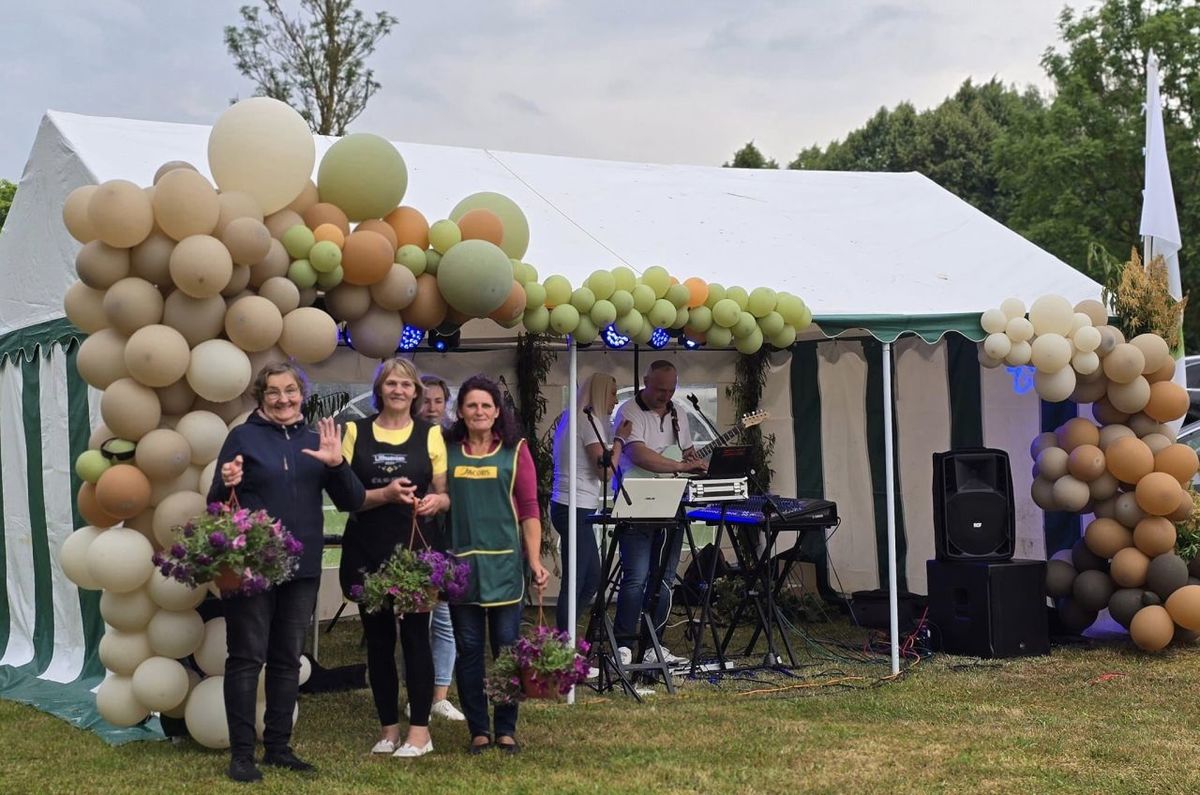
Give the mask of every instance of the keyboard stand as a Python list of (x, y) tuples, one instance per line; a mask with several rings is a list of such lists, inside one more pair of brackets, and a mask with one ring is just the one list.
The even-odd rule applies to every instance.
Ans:
[[(711, 632), (714, 649), (718, 659), (719, 670), (724, 671), (727, 666), (724, 650), (716, 627), (712, 610), (713, 587), (716, 575), (716, 568), (719, 555), (714, 553), (707, 571), (702, 572), (703, 584), (699, 618), (690, 621), (693, 638), (693, 646), (688, 676), (694, 677), (701, 666), (701, 657), (705, 628)], [(713, 544), (718, 553), (721, 549), (722, 537), (726, 528), (725, 513), (725, 506), (722, 505), (721, 518), (716, 527)], [(689, 522), (687, 526), (687, 536), (693, 560), (697, 560), (698, 554)]]
[[(735, 552), (739, 562), (746, 591), (746, 595), (736, 608), (720, 648), (723, 655), (744, 615), (752, 605), (757, 615), (757, 622), (753, 636), (743, 652), (744, 657), (752, 654), (760, 632), (765, 636), (768, 650), (765, 660), (766, 667), (782, 667), (783, 662), (775, 643), (775, 627), (783, 627), (782, 615), (775, 601), (773, 570), (774, 564), (771, 553), (780, 530), (772, 527), (769, 515), (762, 526), (763, 548), (761, 554), (756, 550), (754, 542), (759, 537), (758, 526), (748, 525), (739, 526), (731, 535)], [(798, 665), (786, 631), (781, 630), (780, 634), (792, 668)]]

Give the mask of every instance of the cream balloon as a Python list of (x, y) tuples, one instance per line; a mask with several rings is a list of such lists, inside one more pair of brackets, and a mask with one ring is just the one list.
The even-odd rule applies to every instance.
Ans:
[(127, 632), (139, 632), (144, 631), (158, 609), (152, 600), (146, 588), (139, 588), (132, 591), (121, 593), (106, 590), (100, 595), (100, 613), (105, 623), (117, 629)]
[(191, 448), (186, 438), (176, 430), (161, 428), (147, 433), (139, 442), (135, 451), (135, 463), (151, 480), (171, 480), (180, 476), (188, 467), (191, 462)]
[(1005, 329), (1005, 333), (1013, 343), (1022, 342), (1027, 342), (1033, 338), (1034, 334), (1032, 323), (1022, 316), (1010, 318)]
[(1035, 388), (1038, 394), (1045, 400), (1049, 402), (1059, 402), (1067, 399), (1075, 389), (1076, 383), (1075, 372), (1069, 367), (1064, 367), (1053, 374), (1040, 371), (1035, 372)]
[(191, 491), (180, 491), (168, 495), (155, 507), (153, 523), (153, 532), (161, 547), (167, 548), (175, 542), (174, 528), (181, 526), (204, 512), (207, 504), (204, 495)]
[(1101, 343), (1101, 334), (1099, 330), (1091, 326), (1087, 326), (1077, 330), (1072, 337), (1072, 342), (1077, 350), (1083, 352), (1095, 352)]
[(195, 662), (205, 674), (211, 677), (224, 676), (227, 655), (226, 634), (226, 621), (222, 616), (208, 620), (205, 624), (203, 639), (199, 647), (194, 653)]
[(83, 244), (89, 243), (96, 238), (95, 230), (88, 216), (88, 203), (98, 187), (95, 185), (85, 185), (71, 190), (64, 202), (62, 214), (64, 223), (73, 238)]
[(109, 671), (125, 676), (132, 676), (138, 665), (153, 655), (147, 636), (144, 632), (124, 632), (108, 626), (98, 646), (98, 655), (101, 662)]
[(194, 610), (206, 597), (205, 588), (193, 587), (166, 576), (156, 570), (148, 581), (147, 593), (154, 604), (166, 610), (177, 611)]
[(134, 183), (117, 179), (101, 183), (91, 195), (88, 202), (88, 220), (97, 238), (105, 244), (118, 248), (129, 248), (143, 241), (153, 229), (154, 219), (150, 196)]
[(155, 656), (143, 661), (135, 671), (132, 678), (133, 694), (140, 703), (152, 710), (161, 712), (173, 709), (181, 704), (188, 695), (190, 683), (186, 669), (176, 660), (163, 656)]
[(1041, 333), (1032, 341), (1032, 363), (1040, 373), (1053, 374), (1066, 367), (1070, 362), (1073, 351), (1071, 344), (1064, 336), (1056, 333)]
[(164, 304), (163, 323), (179, 331), (191, 347), (218, 336), (222, 330), (227, 306), (219, 294), (199, 299), (190, 296), (182, 290), (175, 290), (166, 299)]
[(1013, 342), (1005, 333), (994, 333), (988, 335), (983, 344), (983, 349), (986, 354), (994, 359), (1004, 359), (1010, 352)]
[(193, 348), (186, 373), (187, 381), (197, 395), (214, 402), (223, 402), (231, 400), (242, 394), (249, 385), (252, 377), (251, 366), (246, 354), (231, 342), (224, 340), (207, 340)]
[(989, 309), (982, 313), (980, 323), (984, 330), (989, 334), (995, 334), (1004, 332), (1008, 323), (1008, 319), (1004, 312), (1000, 309)]
[(134, 691), (132, 678), (128, 676), (110, 676), (103, 681), (97, 690), (95, 700), (97, 711), (104, 720), (116, 727), (129, 727), (138, 724), (149, 716), (150, 708), (137, 698)]
[(297, 112), (283, 102), (265, 97), (255, 97), (238, 102), (226, 110), (212, 127), (208, 143), (209, 168), (221, 191), (241, 191), (255, 198), (264, 213), (271, 214), (287, 206), (305, 190), (312, 174), (316, 156), (315, 144), (307, 123)]
[(192, 235), (210, 235), (218, 223), (220, 213), (220, 203), (216, 192), (205, 177), (195, 171), (186, 169), (175, 169), (165, 174), (157, 181), (152, 203), (156, 222), (163, 232), (175, 240), (182, 240)]
[(259, 296), (273, 302), (282, 316), (287, 314), (296, 309), (300, 306), (300, 293), (296, 284), (286, 277), (273, 277), (263, 282), (259, 289)]
[(201, 299), (217, 296), (229, 283), (233, 273), (233, 262), (229, 252), (221, 241), (208, 235), (194, 235), (181, 240), (171, 253), (169, 269), (172, 280), (177, 287), (191, 297)]
[(211, 749), (224, 749), (230, 747), (230, 740), (224, 701), (224, 675), (214, 675), (198, 683), (192, 690), (187, 699), (184, 717), (188, 732), (197, 743)]
[(1074, 313), (1073, 307), (1065, 298), (1055, 295), (1047, 295), (1039, 298), (1034, 301), (1030, 309), (1029, 318), (1038, 336), (1053, 333), (1064, 337), (1071, 333)]
[(156, 324), (143, 327), (134, 332), (124, 347), (124, 362), (129, 375), (144, 386), (157, 388), (168, 387), (182, 378), (187, 371), (190, 360), (190, 352), (187, 340), (179, 331), (167, 325)]
[(310, 307), (302, 307), (289, 312), (283, 319), (283, 328), (278, 344), (283, 351), (301, 363), (313, 363), (322, 361), (332, 355), (337, 345), (337, 326), (333, 319), (323, 311)]
[(259, 296), (248, 296), (238, 300), (231, 305), (225, 316), (225, 330), (231, 341), (245, 352), (254, 352), (268, 349), (276, 344), (282, 331), (283, 321), (279, 308), (269, 299)]
[(90, 525), (86, 525), (77, 529), (64, 540), (59, 551), (58, 559), (63, 572), (69, 580), (80, 588), (88, 590), (100, 590), (101, 585), (91, 573), (88, 567), (88, 553), (90, 546), (103, 531)]
[(158, 655), (173, 659), (183, 658), (195, 652), (202, 642), (204, 635), (204, 621), (194, 609), (180, 611), (158, 610), (149, 622), (146, 631), (152, 650)]
[(75, 326), (86, 333), (91, 334), (107, 327), (109, 323), (103, 307), (104, 291), (91, 288), (81, 281), (76, 281), (68, 288), (64, 297), (64, 310), (67, 317)]
[(1023, 342), (1013, 342), (1005, 359), (1006, 363), (1012, 366), (1023, 366), (1030, 362), (1032, 355), (1032, 348), (1029, 342), (1021, 341)]
[(91, 334), (80, 345), (76, 359), (76, 366), (80, 375), (85, 382), (97, 389), (104, 390), (119, 380), (128, 378), (130, 374), (123, 355), (129, 339), (116, 330), (109, 328), (102, 328)]
[(120, 593), (136, 590), (145, 584), (153, 570), (152, 556), (154, 551), (149, 541), (138, 531), (123, 527), (115, 527), (107, 530), (94, 540), (88, 548), (88, 568), (91, 575), (102, 588)]
[(1024, 302), (1019, 299), (1014, 297), (1010, 297), (1001, 302), (1000, 309), (1009, 321), (1020, 318), (1023, 319), (1026, 312), (1026, 308)]

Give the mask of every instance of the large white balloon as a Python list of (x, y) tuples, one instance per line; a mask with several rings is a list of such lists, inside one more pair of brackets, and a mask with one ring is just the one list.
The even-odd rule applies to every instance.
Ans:
[(202, 671), (209, 676), (215, 677), (224, 675), (227, 654), (226, 635), (226, 620), (222, 617), (217, 617), (206, 622), (204, 626), (204, 636), (199, 648), (194, 653), (194, 659)]
[(59, 552), (59, 561), (65, 575), (80, 588), (91, 590), (98, 590), (102, 587), (91, 573), (88, 564), (88, 551), (92, 542), (104, 531), (88, 525), (79, 528), (65, 539)]
[(307, 187), (315, 162), (315, 144), (307, 123), (297, 112), (283, 102), (265, 97), (255, 97), (238, 102), (226, 110), (212, 127), (208, 143), (209, 168), (221, 191), (242, 191), (257, 200), (264, 214), (271, 214), (285, 207)]
[(211, 749), (224, 749), (229, 747), (230, 741), (224, 703), (223, 686), (224, 676), (211, 676), (195, 686), (188, 697), (185, 712), (185, 722), (189, 733), (196, 742)]
[(125, 727), (136, 725), (149, 716), (150, 708), (141, 703), (135, 694), (131, 676), (109, 676), (102, 682), (96, 693), (96, 702), (97, 710), (104, 719), (114, 726)]
[(206, 593), (203, 588), (194, 588), (164, 575), (156, 570), (151, 576), (147, 588), (149, 597), (155, 605), (166, 610), (177, 611), (192, 610), (204, 600)]
[(126, 676), (132, 676), (138, 665), (153, 655), (146, 632), (125, 632), (109, 627), (99, 642), (98, 653), (101, 662), (109, 671)]
[(143, 661), (134, 672), (132, 679), (133, 694), (139, 702), (152, 710), (160, 712), (173, 709), (180, 705), (187, 696), (190, 684), (187, 671), (177, 660), (161, 656), (155, 656)]
[(126, 632), (141, 632), (150, 622), (158, 608), (151, 599), (147, 589), (140, 588), (124, 593), (104, 591), (100, 599), (100, 611), (102, 619), (109, 625)]
[(221, 403), (232, 400), (242, 394), (249, 385), (252, 375), (250, 362), (245, 353), (230, 341), (214, 339), (200, 343), (192, 351), (186, 371), (187, 381), (197, 395), (212, 402)]
[(93, 541), (88, 549), (88, 569), (95, 581), (103, 588), (117, 592), (128, 592), (139, 588), (148, 580), (153, 568), (152, 558), (154, 551), (149, 541), (138, 531), (122, 527), (115, 527), (104, 531)]
[(146, 632), (154, 654), (173, 659), (182, 658), (194, 653), (202, 642), (205, 633), (203, 618), (193, 609), (180, 611), (158, 610), (149, 623)]

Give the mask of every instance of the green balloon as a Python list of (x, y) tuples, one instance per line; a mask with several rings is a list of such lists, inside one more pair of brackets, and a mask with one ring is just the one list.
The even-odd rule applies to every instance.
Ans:
[(776, 311), (773, 311), (758, 319), (759, 328), (763, 333), (764, 338), (771, 339), (784, 328), (785, 322), (781, 314)]
[(614, 285), (616, 290), (623, 290), (627, 292), (632, 292), (637, 283), (637, 278), (633, 271), (629, 268), (624, 266), (617, 266), (610, 271), (614, 279)]
[(324, 290), (329, 290), (339, 285), (343, 281), (344, 275), (344, 271), (343, 266), (339, 265), (331, 271), (317, 274), (317, 286)]
[(333, 241), (321, 241), (314, 244), (310, 249), (308, 259), (313, 268), (320, 273), (329, 273), (341, 265), (342, 251)]
[(801, 300), (801, 313), (796, 322), (792, 324), (797, 330), (797, 332), (807, 329), (812, 322), (813, 318), (810, 308)]
[(316, 242), (313, 232), (301, 223), (286, 230), (280, 240), (292, 259), (305, 259)]
[(687, 325), (689, 317), (689, 310), (685, 307), (676, 310), (676, 314), (674, 319), (670, 325), (670, 328), (675, 329), (679, 329)]
[(782, 329), (770, 338), (771, 345), (780, 349), (787, 349), (796, 341), (796, 332), (794, 327), (790, 325), (784, 325)]
[(511, 260), (499, 247), (489, 241), (473, 239), (464, 241), (452, 247), (442, 258), (437, 273), (438, 288), (446, 302), (457, 311), (472, 317), (484, 317), (502, 306), (513, 288), (513, 276)]
[(656, 299), (664, 297), (668, 289), (671, 285), (670, 276), (666, 269), (660, 266), (650, 266), (642, 275), (641, 282), (653, 288)]
[(524, 263), (516, 258), (511, 259), (513, 268), (514, 278), (518, 283), (524, 285), (528, 280), (528, 270)]
[(754, 289), (750, 294), (747, 303), (747, 309), (757, 318), (762, 318), (775, 309), (777, 301), (777, 296), (774, 290), (766, 287), (760, 287)]
[(652, 287), (643, 283), (635, 286), (631, 294), (633, 298), (633, 306), (637, 311), (648, 314), (657, 299)]
[(558, 275), (551, 275), (543, 282), (546, 292), (546, 304), (554, 306), (569, 303), (572, 291), (570, 283), (564, 276)]
[(287, 276), (291, 280), (301, 289), (311, 288), (316, 284), (318, 274), (307, 259), (299, 259), (292, 262), (288, 269)]
[(712, 310), (705, 306), (700, 306), (690, 310), (687, 326), (696, 331), (703, 333), (707, 332), (713, 323), (713, 317)]
[(711, 348), (725, 348), (729, 346), (733, 339), (732, 333), (726, 328), (714, 324), (707, 333), (707, 346)]
[(603, 299), (595, 301), (590, 311), (590, 320), (599, 328), (605, 328), (616, 320), (618, 313), (614, 304), (608, 300)]
[(743, 310), (740, 314), (738, 319), (730, 329), (736, 339), (741, 339), (751, 335), (757, 328), (757, 322), (753, 315)]
[(561, 335), (571, 334), (579, 324), (580, 318), (579, 310), (569, 303), (565, 303), (554, 307), (550, 312), (549, 326)]
[(731, 299), (726, 298), (719, 301), (712, 307), (712, 314), (714, 325), (724, 328), (731, 328), (739, 319), (741, 311), (736, 302)]
[(581, 287), (573, 291), (570, 298), (570, 304), (576, 308), (581, 314), (590, 311), (596, 300), (595, 295), (589, 287)]
[(435, 222), (430, 228), (429, 239), (431, 248), (444, 255), (450, 248), (462, 241), (462, 234), (457, 224), (452, 220), (443, 219)]
[(75, 464), (75, 472), (83, 481), (94, 484), (98, 481), (101, 475), (111, 466), (111, 462), (98, 450), (86, 450), (77, 457)]
[(426, 257), (426, 264), (425, 273), (436, 275), (442, 256), (441, 252), (431, 248), (425, 251)]
[(676, 315), (676, 309), (668, 300), (659, 298), (661, 299), (656, 300), (650, 310), (647, 314), (647, 318), (654, 327), (661, 328), (666, 328), (672, 323)]
[(676, 309), (685, 308), (690, 300), (690, 292), (687, 286), (682, 284), (673, 284), (668, 288), (664, 297), (671, 302)]
[(410, 270), (414, 276), (419, 276), (427, 271), (428, 263), (426, 251), (413, 244), (405, 244), (397, 250), (394, 261)]
[(802, 311), (803, 303), (798, 297), (786, 292), (779, 292), (777, 298), (777, 302), (775, 310), (784, 318), (785, 323), (795, 325), (799, 319)]
[(598, 270), (591, 274), (586, 281), (587, 286), (591, 289), (593, 293), (598, 300), (607, 299), (616, 288), (615, 279), (609, 271), (603, 270)]
[(634, 300), (631, 293), (622, 289), (618, 289), (613, 292), (609, 299), (614, 306), (619, 317), (626, 314), (635, 308)]
[(615, 322), (616, 327), (623, 335), (631, 337), (642, 329), (645, 324), (645, 320), (642, 314), (633, 309), (624, 314), (620, 315)]
[(466, 197), (453, 208), (450, 214), (452, 220), (457, 221), (468, 212), (475, 209), (486, 209), (496, 214), (501, 220), (503, 231), (500, 247), (509, 257), (520, 259), (524, 256), (528, 248), (530, 232), (528, 222), (524, 213), (514, 201), (504, 195), (493, 192), (480, 192)]
[(527, 262), (524, 263), (526, 270), (527, 282), (539, 282), (540, 280), (538, 271), (535, 267)]
[(727, 289), (725, 297), (736, 302), (740, 310), (746, 310), (748, 303), (748, 294), (745, 289), (738, 286), (732, 286)]
[(353, 222), (385, 216), (400, 204), (406, 191), (408, 178), (406, 165), (401, 155), (391, 143), (380, 136), (368, 133), (355, 133), (341, 138), (326, 151), (318, 168), (317, 183), (320, 200), (339, 206)]
[(526, 309), (529, 310), (544, 306), (546, 299), (546, 289), (540, 284), (536, 282), (529, 282), (524, 285), (526, 296)]
[(540, 306), (533, 309), (527, 309), (523, 316), (523, 323), (527, 331), (534, 333), (543, 333), (549, 328), (550, 312), (545, 306)]
[(740, 353), (748, 355), (756, 352), (762, 347), (763, 341), (763, 336), (760, 330), (755, 326), (751, 333), (747, 336), (735, 339), (735, 347)]
[(599, 332), (596, 326), (588, 316), (585, 315), (580, 317), (578, 324), (573, 333), (574, 340), (579, 344), (588, 344), (593, 342), (599, 337)]
[(709, 283), (708, 288), (708, 294), (704, 305), (711, 309), (715, 307), (716, 303), (726, 297), (726, 290), (722, 285), (715, 283)]
[(655, 331), (655, 327), (648, 323), (644, 323), (642, 327), (635, 333), (629, 335), (632, 341), (638, 344), (645, 345), (649, 342)]

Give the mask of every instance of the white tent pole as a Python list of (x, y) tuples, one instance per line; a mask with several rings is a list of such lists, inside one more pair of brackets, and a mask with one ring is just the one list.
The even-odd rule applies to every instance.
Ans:
[[(577, 599), (577, 585), (574, 574), (578, 569), (577, 563), (578, 549), (576, 503), (576, 486), (578, 475), (577, 446), (577, 429), (578, 419), (576, 410), (577, 380), (577, 348), (573, 336), (568, 338), (569, 360), (569, 374), (567, 407), (569, 446), (568, 515), (567, 541), (569, 568), (565, 567), (562, 573), (563, 578), (569, 578), (572, 585), (568, 590), (568, 630), (572, 648), (576, 647)], [(573, 687), (567, 697), (568, 704), (573, 704), (575, 700), (575, 688)]]
[(888, 564), (889, 576), (889, 597), (891, 652), (891, 670), (894, 675), (899, 672), (899, 642), (897, 561), (894, 481), (895, 452), (893, 444), (892, 385), (892, 344), (886, 341), (883, 345), (883, 407), (885, 446), (885, 462)]

